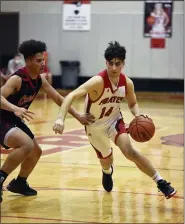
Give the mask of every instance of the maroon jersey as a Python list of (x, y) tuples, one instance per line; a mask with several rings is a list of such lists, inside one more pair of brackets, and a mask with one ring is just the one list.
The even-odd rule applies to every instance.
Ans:
[[(14, 94), (7, 97), (7, 100), (11, 103), (19, 107), (23, 107), (27, 109), (28, 109), (31, 104), (35, 98), (40, 89), (42, 85), (42, 81), (40, 75), (35, 79), (31, 79), (26, 68), (27, 67), (24, 67), (15, 72), (12, 76), (15, 75), (19, 76), (22, 80), (21, 87), (19, 91)], [(1, 118), (2, 120), (6, 120), (19, 119), (18, 117), (13, 114), (15, 113), (5, 110), (2, 109), (1, 112)]]

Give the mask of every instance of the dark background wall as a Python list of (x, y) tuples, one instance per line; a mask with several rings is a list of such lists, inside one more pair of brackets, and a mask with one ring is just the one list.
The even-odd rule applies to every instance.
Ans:
[(8, 62), (8, 60), (12, 58), (17, 51), (19, 43), (19, 13), (13, 12), (0, 12), (0, 66), (1, 68), (6, 66)]

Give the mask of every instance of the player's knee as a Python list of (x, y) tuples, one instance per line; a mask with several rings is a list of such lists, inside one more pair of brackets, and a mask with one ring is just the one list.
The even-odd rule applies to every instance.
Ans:
[(42, 154), (42, 150), (38, 145), (36, 148), (35, 146), (35, 150), (34, 148), (36, 156), (39, 158), (40, 158)]
[(32, 151), (34, 148), (34, 144), (32, 140), (28, 141), (22, 146), (22, 147), (26, 155), (27, 155), (32, 152)]

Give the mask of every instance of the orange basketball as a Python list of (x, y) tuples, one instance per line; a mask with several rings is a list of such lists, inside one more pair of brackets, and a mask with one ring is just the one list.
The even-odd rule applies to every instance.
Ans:
[(147, 21), (148, 25), (152, 26), (155, 22), (155, 18), (153, 16), (149, 16), (147, 19)]
[(149, 117), (145, 117), (142, 115), (137, 117), (132, 120), (129, 126), (129, 133), (130, 135), (135, 141), (140, 142), (146, 142), (150, 140), (154, 135), (155, 131), (155, 126), (152, 120), (153, 119), (147, 118)]

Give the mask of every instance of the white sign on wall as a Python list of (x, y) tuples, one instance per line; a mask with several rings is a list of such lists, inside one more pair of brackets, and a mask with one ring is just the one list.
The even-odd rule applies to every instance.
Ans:
[(80, 0), (82, 1), (74, 0), (64, 0), (63, 9), (63, 28), (64, 30), (79, 31), (86, 31), (90, 30), (91, 20), (91, 7), (90, 0)]

